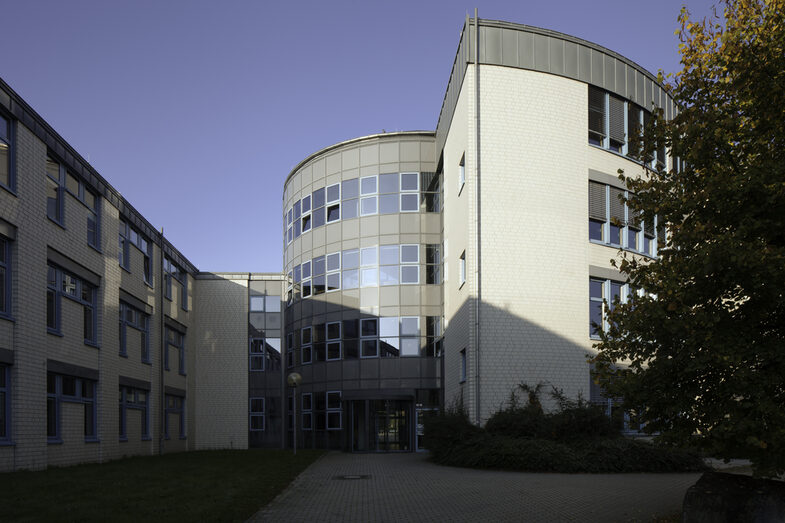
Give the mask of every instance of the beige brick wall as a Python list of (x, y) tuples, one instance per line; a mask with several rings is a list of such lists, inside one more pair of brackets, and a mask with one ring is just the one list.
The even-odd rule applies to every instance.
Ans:
[(198, 421), (196, 449), (233, 448), (248, 448), (248, 280), (217, 277), (196, 280), (197, 295), (194, 340), (199, 347), (199, 355), (195, 372), (198, 385), (194, 392), (196, 415)]

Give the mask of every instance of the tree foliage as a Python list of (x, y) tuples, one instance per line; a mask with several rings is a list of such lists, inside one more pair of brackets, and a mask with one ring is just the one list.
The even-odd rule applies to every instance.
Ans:
[(622, 176), (633, 194), (627, 204), (646, 218), (656, 215), (669, 226), (667, 244), (658, 248), (659, 260), (649, 262), (626, 254), (619, 266), (632, 285), (647, 292), (613, 308), (608, 315), (609, 329), (602, 334), (595, 363), (601, 383), (611, 394), (624, 398), (625, 406), (637, 410), (663, 441), (695, 446), (721, 458), (751, 458), (757, 475), (785, 473), (785, 1), (727, 0), (721, 16), (695, 22), (684, 8), (678, 18), (682, 69), (667, 86), (681, 110), (670, 122), (660, 118), (643, 133), (643, 157), (664, 141), (677, 162), (668, 169), (645, 169), (643, 175)]

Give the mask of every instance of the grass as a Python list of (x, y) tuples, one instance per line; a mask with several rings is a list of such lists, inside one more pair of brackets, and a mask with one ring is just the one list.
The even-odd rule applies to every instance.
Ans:
[(100, 464), (81, 465), (33, 472), (25, 471), (0, 474), (0, 519), (8, 521), (244, 521), (268, 503), (291, 483), (294, 478), (321, 455), (323, 451), (301, 450), (294, 457), (290, 451), (274, 450), (236, 450), (232, 451), (199, 451), (158, 456), (129, 458)]

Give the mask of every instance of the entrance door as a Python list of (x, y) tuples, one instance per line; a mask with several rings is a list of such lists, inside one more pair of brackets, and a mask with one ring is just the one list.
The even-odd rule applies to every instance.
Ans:
[(412, 450), (411, 435), (412, 402), (403, 400), (359, 400), (352, 402), (352, 451), (359, 451), (384, 452), (407, 451)]

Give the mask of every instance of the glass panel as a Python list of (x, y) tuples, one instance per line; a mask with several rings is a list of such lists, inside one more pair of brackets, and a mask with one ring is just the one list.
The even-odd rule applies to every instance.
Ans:
[(325, 273), (325, 256), (320, 256), (313, 259), (312, 261), (313, 275), (320, 275)]
[(403, 336), (420, 336), (419, 327), (419, 317), (402, 317), (400, 323), (401, 328), (400, 333)]
[(419, 245), (401, 245), (401, 263), (419, 263)]
[(313, 292), (314, 295), (318, 295), (325, 292), (326, 281), (324, 275), (320, 275), (318, 276), (314, 276), (312, 280)]
[(265, 306), (266, 312), (281, 312), (281, 297), (277, 296), (265, 296)]
[(377, 265), (377, 247), (370, 247), (361, 249), (361, 262), (362, 266), (373, 266)]
[(375, 357), (378, 355), (377, 340), (375, 339), (371, 339), (369, 340), (362, 340), (362, 357)]
[(397, 265), (399, 262), (399, 252), (398, 245), (385, 245), (379, 247), (380, 253), (380, 265)]
[(76, 384), (76, 378), (69, 376), (62, 376), (61, 380), (62, 382), (62, 394), (68, 396), (76, 396), (77, 391)]
[(603, 293), (603, 281), (599, 280), (590, 279), (590, 297), (595, 298), (602, 299)]
[(418, 186), (419, 180), (419, 173), (401, 173), (401, 191), (416, 191), (420, 188)]
[(323, 187), (314, 191), (313, 192), (313, 208), (316, 209), (324, 206), (325, 202), (325, 191)]
[(46, 165), (46, 171), (47, 175), (56, 180), (59, 181), (59, 163), (55, 161), (50, 158), (47, 158)]
[(342, 342), (343, 350), (343, 359), (354, 359), (358, 358), (358, 340), (354, 339), (355, 340), (347, 340)]
[(311, 277), (311, 263), (312, 262), (308, 261), (302, 264), (302, 277), (303, 279), (307, 279)]
[(379, 352), (382, 357), (398, 357), (400, 353), (399, 337), (389, 337), (387, 338), (380, 338), (379, 343)]
[(359, 333), (358, 330), (358, 320), (343, 320), (343, 339), (352, 338), (357, 338)]
[(309, 327), (307, 327), (302, 329), (301, 334), (301, 340), (303, 345), (308, 344), (310, 344), (312, 340), (312, 329)]
[(598, 221), (594, 220), (589, 220), (589, 236), (591, 240), (603, 241), (603, 222)]
[(403, 356), (419, 356), (419, 338), (402, 338), (401, 340), (400, 355)]
[(371, 197), (361, 198), (361, 214), (366, 215), (375, 214), (377, 211), (376, 205), (377, 201), (375, 196)]
[(376, 286), (378, 284), (377, 273), (377, 268), (363, 268), (361, 275), (362, 287)]
[(327, 264), (326, 270), (329, 272), (341, 269), (340, 268), (340, 253), (332, 253), (328, 254), (326, 258)]
[(326, 408), (329, 410), (335, 410), (341, 408), (341, 392), (327, 392), (327, 403)]
[(402, 194), (400, 198), (401, 202), (401, 211), (414, 212), (419, 210), (419, 198), (417, 194)]
[(393, 336), (397, 337), (399, 333), (399, 321), (397, 317), (383, 317), (379, 319), (379, 335), (383, 337), (391, 337)]
[(302, 211), (303, 215), (311, 211), (311, 196), (309, 195), (307, 196), (306, 196), (301, 200), (302, 204)]
[(302, 284), (302, 295), (303, 297), (307, 297), (311, 296), (312, 290), (311, 284), (311, 280), (309, 278), (308, 280), (304, 280)]
[(342, 203), (342, 216), (345, 221), (345, 219), (356, 218), (358, 215), (358, 199), (352, 199), (350, 200), (344, 200)]
[(397, 194), (387, 194), (379, 196), (379, 214), (391, 214), (398, 213), (399, 209), (399, 198)]
[(47, 177), (47, 187), (46, 191), (47, 199), (47, 216), (58, 221), (60, 220), (59, 189), (58, 183)]
[(415, 284), (419, 283), (419, 266), (415, 265), (402, 265), (401, 268), (401, 283), (408, 284)]
[(327, 343), (327, 360), (337, 360), (341, 358), (341, 343), (339, 342)]
[(322, 207), (315, 209), (312, 213), (312, 227), (315, 228), (325, 225), (325, 209)]
[(637, 237), (638, 239), (638, 231), (632, 228), (628, 228), (628, 239), (627, 248), (634, 250), (638, 250)]
[(368, 194), (372, 194), (376, 193), (376, 179), (375, 175), (370, 177), (366, 177), (361, 179), (361, 194), (365, 195)]
[(365, 337), (368, 336), (378, 336), (378, 329), (377, 327), (378, 323), (378, 319), (361, 319), (361, 336)]
[(264, 301), (265, 301), (263, 296), (250, 296), (250, 312), (264, 312)]
[(596, 301), (592, 301), (590, 304), (590, 335), (594, 336), (598, 336), (598, 330), (602, 325), (602, 302)]
[(341, 289), (340, 288), (341, 279), (341, 275), (339, 272), (327, 274), (327, 291), (332, 291)]
[(359, 274), (358, 270), (354, 269), (352, 270), (344, 270), (342, 274), (343, 274), (343, 289), (353, 289), (358, 288), (359, 284)]
[(379, 193), (399, 193), (398, 179), (399, 177), (397, 173), (391, 174), (381, 174), (379, 177)]
[(611, 224), (610, 227), (610, 232), (609, 243), (615, 245), (621, 245), (621, 229), (619, 226)]
[(340, 204), (336, 204), (328, 207), (327, 210), (327, 223), (336, 221), (340, 219)]
[(359, 250), (355, 249), (343, 251), (343, 269), (351, 269), (359, 267)]
[(79, 196), (79, 181), (72, 173), (68, 172), (66, 174), (66, 189), (78, 198)]
[(359, 195), (358, 191), (359, 187), (359, 179), (352, 179), (350, 180), (346, 180), (342, 182), (342, 188), (341, 186), (343, 200), (345, 201), (350, 198), (355, 198)]
[(336, 322), (332, 323), (327, 323), (327, 340), (333, 340), (340, 339), (341, 335), (341, 326), (340, 322)]
[(340, 200), (340, 184), (333, 184), (335, 185), (328, 186), (326, 190), (326, 198), (327, 202), (332, 202)]
[(293, 208), (293, 220), (296, 220), (301, 217), (301, 205), (300, 201), (298, 201), (294, 203)]
[(396, 285), (399, 283), (398, 278), (398, 274), (399, 270), (398, 265), (392, 265), (390, 266), (381, 266), (379, 270), (379, 277), (380, 285)]

